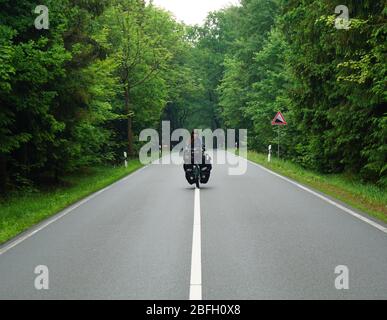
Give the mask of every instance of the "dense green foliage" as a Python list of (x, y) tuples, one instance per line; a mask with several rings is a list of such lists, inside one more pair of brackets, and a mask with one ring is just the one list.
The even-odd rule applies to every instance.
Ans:
[[(215, 14), (217, 19), (210, 16), (207, 24), (202, 30), (198, 48), (205, 47), (208, 55), (216, 59), (212, 65), (207, 87), (216, 92), (218, 118), (222, 119), (224, 126), (234, 128), (249, 128), (250, 148), (264, 152), (269, 144), (277, 144), (276, 129), (271, 127), (271, 120), (279, 109), (283, 112), (289, 124), (286, 128), (281, 129), (282, 155), (308, 168), (327, 173), (347, 172), (360, 175), (363, 179), (386, 184), (387, 155), (386, 98), (386, 19), (387, 9), (385, 1), (347, 1), (351, 23), (348, 30), (335, 28), (335, 9), (340, 1), (327, 1), (307, 0), (301, 1), (243, 0), (240, 7), (227, 9)], [(212, 63), (205, 57), (206, 63)]]
[(50, 25), (48, 30), (37, 30), (34, 26), (36, 2), (29, 0), (0, 0), (0, 192), (17, 187), (30, 187), (56, 181), (79, 168), (120, 161), (125, 150), (134, 156), (139, 147), (137, 136), (143, 128), (159, 128), (161, 120), (170, 120), (173, 128), (249, 128), (249, 147), (264, 152), (269, 144), (276, 144), (276, 131), (271, 125), (271, 120), (280, 109), (290, 124), (281, 130), (282, 155), (304, 167), (326, 173), (350, 172), (360, 176), (364, 179), (386, 185), (387, 159), (386, 75), (386, 1), (350, 0), (346, 3), (350, 10), (351, 25), (348, 30), (335, 29), (335, 8), (341, 2), (330, 0), (242, 0), (240, 6), (227, 8), (210, 14), (203, 26), (186, 26), (175, 21), (170, 14), (142, 0), (48, 0), (44, 3), (49, 9)]
[[(36, 30), (34, 23), (36, 2), (27, 0), (15, 1), (0, 0), (0, 27), (0, 186), (2, 191), (15, 187), (32, 187), (39, 184), (57, 182), (69, 173), (84, 167), (122, 160), (124, 150), (132, 156), (135, 152), (135, 137), (142, 128), (157, 127), (167, 102), (170, 96), (181, 96), (176, 91), (179, 75), (177, 71), (180, 67), (179, 54), (187, 45), (184, 39), (184, 27), (176, 22), (169, 14), (141, 0), (95, 0), (91, 1), (65, 0), (46, 1), (45, 5), (49, 8), (49, 30)], [(175, 87), (169, 87), (175, 81)], [(187, 69), (188, 76), (193, 77)]]

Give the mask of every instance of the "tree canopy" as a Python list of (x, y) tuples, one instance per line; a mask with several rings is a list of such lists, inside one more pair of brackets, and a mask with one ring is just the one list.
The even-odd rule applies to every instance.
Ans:
[(44, 3), (49, 9), (49, 28), (39, 30), (34, 27), (36, 2), (28, 0), (0, 0), (0, 177), (0, 188), (3, 193), (10, 189), (57, 182), (67, 174), (88, 166), (120, 162), (124, 150), (134, 157), (140, 146), (137, 137), (143, 128), (159, 128), (162, 120), (170, 120), (173, 128), (229, 128), (249, 130), (249, 147), (261, 152), (266, 151), (269, 144), (276, 144), (276, 132), (270, 124), (277, 111), (283, 111), (289, 125), (281, 131), (283, 156), (312, 169), (327, 173), (347, 172), (384, 186), (387, 182), (386, 49), (386, 1), (347, 0), (350, 17), (349, 29), (337, 29), (335, 25), (337, 0), (242, 0), (241, 4), (210, 13), (202, 26), (188, 26), (176, 21), (171, 14), (143, 0), (48, 0)]

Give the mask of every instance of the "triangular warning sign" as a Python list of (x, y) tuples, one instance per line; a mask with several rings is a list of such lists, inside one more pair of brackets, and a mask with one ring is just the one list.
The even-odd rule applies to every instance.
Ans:
[(278, 112), (274, 119), (273, 118), (272, 125), (287, 125), (287, 123), (284, 117), (281, 112)]

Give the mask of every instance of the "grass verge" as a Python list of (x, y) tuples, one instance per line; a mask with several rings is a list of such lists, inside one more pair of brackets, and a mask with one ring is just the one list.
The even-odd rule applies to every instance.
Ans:
[(76, 202), (110, 185), (133, 172), (142, 167), (141, 163), (137, 160), (129, 161), (128, 168), (101, 167), (91, 168), (86, 171), (73, 175), (67, 177), (64, 181), (65, 186), (53, 188), (49, 190), (36, 193), (14, 195), (6, 199), (0, 200), (0, 244), (4, 243), (32, 226), (57, 213)]
[(382, 189), (375, 185), (371, 184), (365, 184), (358, 181), (355, 177), (351, 177), (341, 174), (324, 175), (305, 169), (300, 166), (289, 161), (272, 158), (272, 162), (268, 163), (266, 155), (261, 154), (254, 152), (248, 152), (248, 159), (284, 176), (288, 177), (298, 182), (311, 187), (343, 202), (366, 213), (371, 216), (387, 223), (387, 191)]

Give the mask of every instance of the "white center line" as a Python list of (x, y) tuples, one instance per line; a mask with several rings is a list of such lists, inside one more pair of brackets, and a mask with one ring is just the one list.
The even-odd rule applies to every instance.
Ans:
[(202, 280), (201, 257), (201, 224), (200, 201), (200, 189), (195, 189), (194, 212), (194, 219), (193, 238), (192, 249), (191, 272), (190, 295), (190, 300), (202, 300)]

